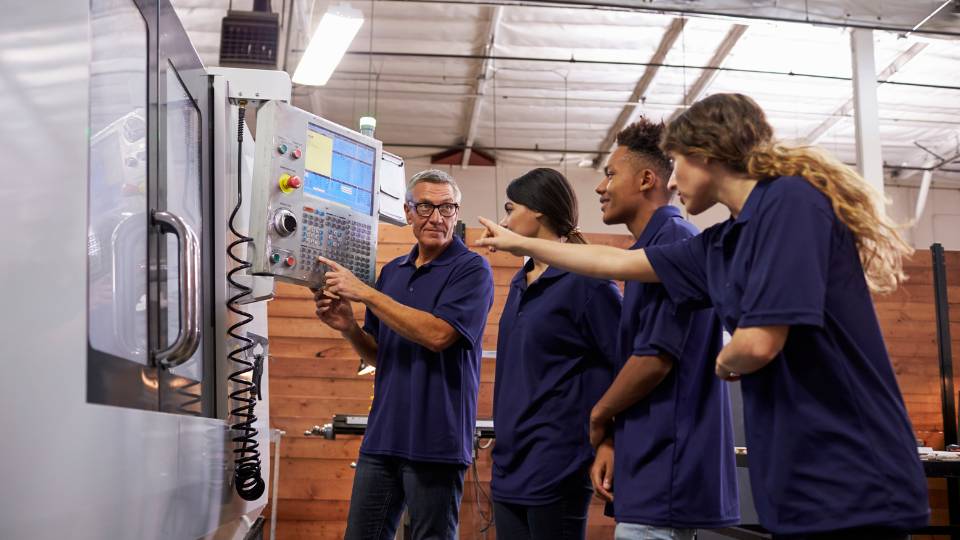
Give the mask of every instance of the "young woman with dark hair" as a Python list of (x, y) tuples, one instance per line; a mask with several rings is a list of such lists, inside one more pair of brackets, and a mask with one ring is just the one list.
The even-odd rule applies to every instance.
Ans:
[[(585, 537), (588, 505), (593, 492), (588, 472), (595, 456), (588, 435), (589, 412), (612, 380), (621, 303), (620, 293), (612, 282), (569, 273), (531, 258), (513, 277), (499, 325), (494, 396), (494, 424), (496, 435), (491, 486), (498, 539), (578, 540)], [(509, 183), (502, 225), (516, 234), (553, 243), (586, 243), (577, 227), (577, 202), (569, 183), (558, 171), (542, 168), (531, 171)]]

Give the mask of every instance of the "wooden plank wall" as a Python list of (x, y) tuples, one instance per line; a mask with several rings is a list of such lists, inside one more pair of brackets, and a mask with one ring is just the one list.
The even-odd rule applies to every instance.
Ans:
[[(905, 403), (918, 439), (926, 445), (942, 450), (944, 445), (940, 388), (938, 348), (933, 285), (932, 257), (929, 250), (918, 250), (905, 266), (909, 279), (903, 287), (892, 295), (874, 297), (875, 304), (885, 340)], [(960, 252), (947, 252), (946, 258), (948, 293), (954, 366), (960, 358), (960, 287)], [(928, 480), (932, 513), (931, 523), (941, 525), (949, 523), (947, 508), (946, 481), (941, 479)], [(960, 381), (955, 374), (954, 379), (955, 402)], [(945, 536), (928, 538), (949, 538)], [(918, 540), (924, 537), (914, 536)]]
[[(311, 293), (305, 288), (277, 283), (277, 298), (269, 304), (271, 352), (271, 425), (286, 432), (281, 449), (277, 536), (279, 540), (340, 539), (344, 533), (353, 477), (351, 464), (357, 457), (360, 437), (340, 437), (334, 442), (302, 435), (313, 425), (327, 423), (334, 413), (364, 413), (369, 410), (373, 388), (373, 376), (356, 376), (359, 359), (346, 342), (315, 318)], [(917, 435), (929, 445), (942, 448), (936, 336), (929, 252), (920, 252), (908, 269), (912, 278), (905, 288), (892, 296), (877, 299), (877, 308), (894, 364)], [(520, 266), (520, 259), (507, 254), (482, 252), (494, 269), (496, 295), (483, 340), (483, 349), (496, 349), (497, 325), (512, 276)], [(475, 474), (468, 471), (461, 511), (461, 539), (495, 539), (495, 528), (480, 532), (490, 511), (487, 499), (478, 493)], [(381, 224), (377, 267), (409, 251), (414, 241), (410, 229)], [(960, 253), (950, 253), (947, 260), (951, 272), (950, 291), (954, 344), (954, 356), (960, 361)], [(491, 417), (495, 361), (484, 359), (478, 408), (481, 417)], [(592, 540), (612, 538), (614, 522), (602, 515), (602, 505), (592, 504), (587, 536)], [(935, 505), (935, 522), (946, 523), (945, 483), (931, 481), (931, 502)], [(489, 494), (490, 449), (480, 451), (477, 461), (480, 488)], [(627, 235), (588, 234), (590, 242), (626, 247), (632, 241)], [(480, 233), (475, 229), (468, 229), (468, 245)], [(362, 319), (362, 310), (356, 310), (357, 319)]]

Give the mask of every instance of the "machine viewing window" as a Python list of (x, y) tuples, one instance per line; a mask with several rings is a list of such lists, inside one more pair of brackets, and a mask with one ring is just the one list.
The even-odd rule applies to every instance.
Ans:
[(311, 123), (307, 134), (304, 194), (313, 197), (340, 204), (368, 216), (373, 216), (374, 160), (376, 153), (374, 148), (356, 142)]

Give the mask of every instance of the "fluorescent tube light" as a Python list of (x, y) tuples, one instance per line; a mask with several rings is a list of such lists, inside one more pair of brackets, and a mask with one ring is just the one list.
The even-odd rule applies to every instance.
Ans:
[(321, 86), (326, 84), (362, 25), (364, 20), (362, 12), (344, 3), (330, 7), (324, 15), (296, 69), (292, 79), (296, 84)]

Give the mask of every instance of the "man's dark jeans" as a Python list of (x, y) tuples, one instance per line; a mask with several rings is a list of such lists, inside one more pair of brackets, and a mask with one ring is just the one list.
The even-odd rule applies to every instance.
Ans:
[(409, 511), (411, 527), (412, 540), (452, 540), (456, 535), (465, 469), (465, 465), (410, 461), (396, 457), (361, 454), (358, 460), (352, 492), (345, 540), (393, 540), (405, 505)]

